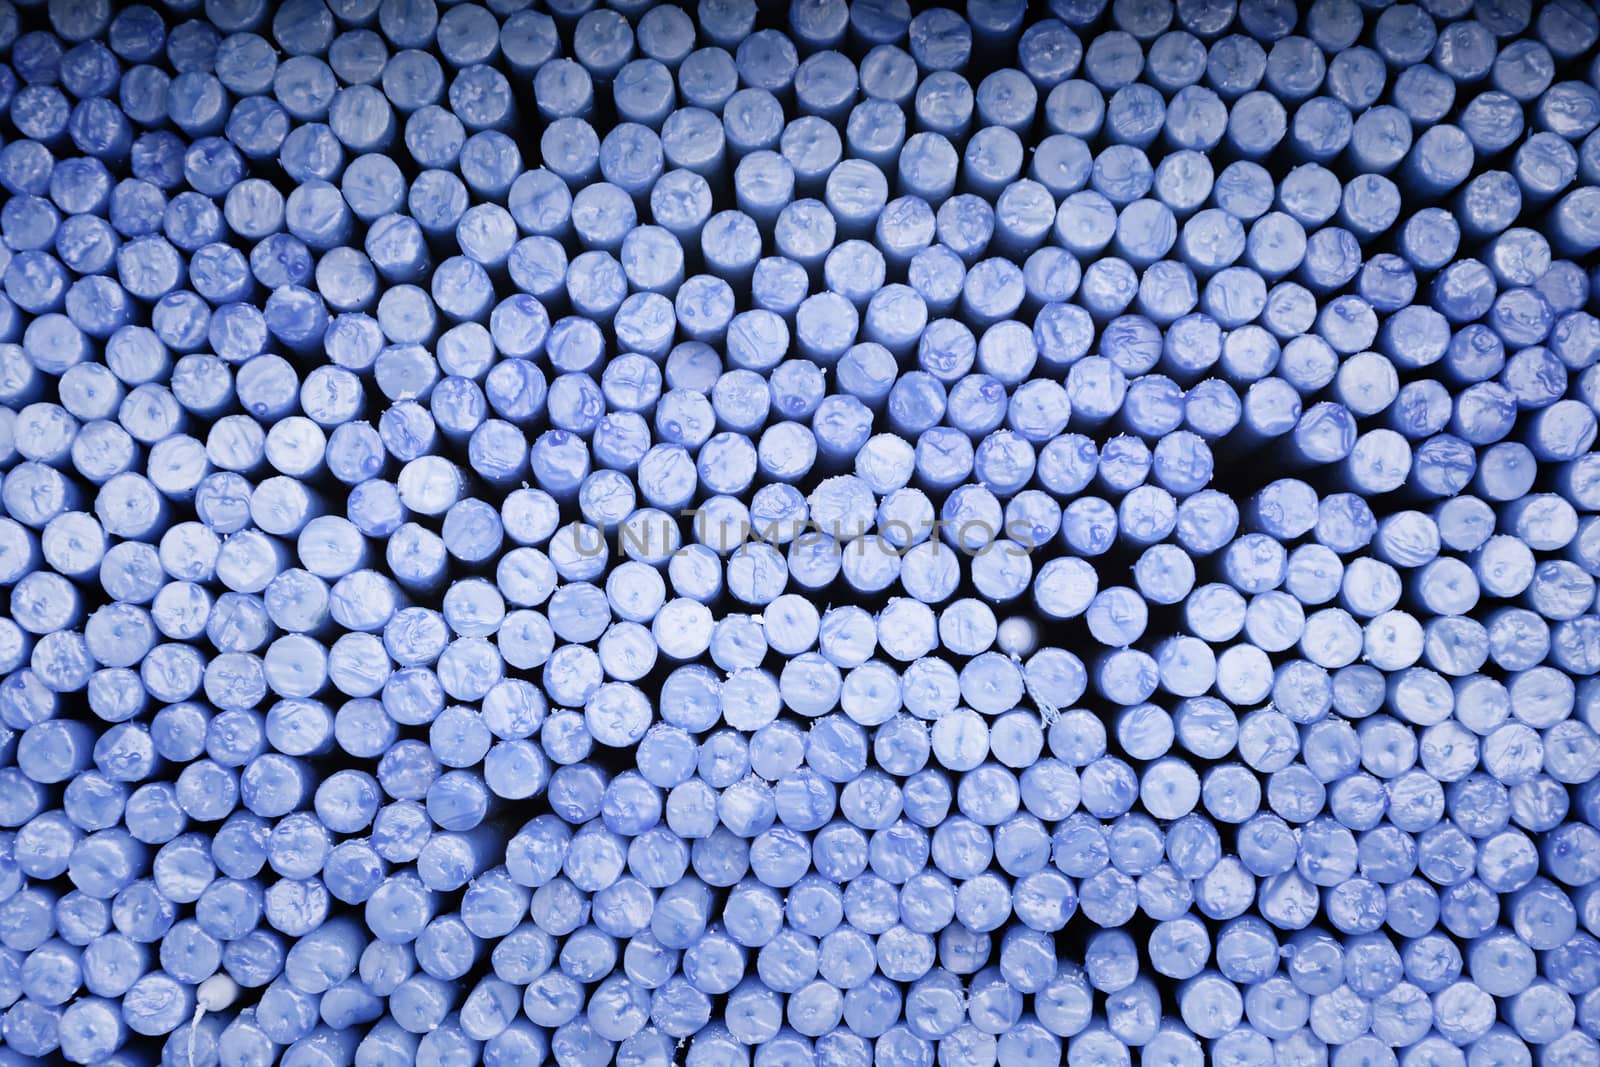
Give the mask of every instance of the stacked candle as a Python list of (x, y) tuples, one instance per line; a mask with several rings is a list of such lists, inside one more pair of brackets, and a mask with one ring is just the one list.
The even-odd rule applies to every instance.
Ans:
[(164, 0), (0, 0), (0, 753), (0, 1065), (543, 1064), (565, 1067), (1035, 1067), (1150, 1064), (1593, 1064), (1600, 1060), (1600, 453), (1600, 16), (1584, 1), (976, 0), (961, 12), (891, 0), (701, 0), (691, 8), (631, 0)]

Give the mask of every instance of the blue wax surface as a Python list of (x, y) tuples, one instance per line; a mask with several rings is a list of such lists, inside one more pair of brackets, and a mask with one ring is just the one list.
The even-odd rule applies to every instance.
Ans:
[(0, 0), (0, 1064), (546, 1064), (562, 1067), (1088, 1067), (1101, 1064), (1594, 1064), (1600, 1051), (1600, 16), (1582, 2), (983, 0), (937, 8), (900, 1), (326, 0)]

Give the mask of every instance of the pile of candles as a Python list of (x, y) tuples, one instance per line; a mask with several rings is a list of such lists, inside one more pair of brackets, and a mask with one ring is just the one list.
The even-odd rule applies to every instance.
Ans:
[(434, 0), (0, 0), (0, 1064), (672, 1067), (1111, 1067), (1218, 1064), (1591, 1065), (1600, 1060), (1600, 455), (1594, 451), (1600, 405), (1600, 15), (1585, 1), (975, 0), (960, 11), (892, 0), (438, 2)]

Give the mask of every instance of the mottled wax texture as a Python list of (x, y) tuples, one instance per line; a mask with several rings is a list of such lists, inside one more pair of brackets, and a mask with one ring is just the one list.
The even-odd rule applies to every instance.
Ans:
[(109, 1067), (538, 1067), (1257, 1067), (1600, 1065), (1600, 454), (1600, 59), (1600, 15), (1584, 0), (1035, 0), (929, 6), (900, 0), (478, 0), (0, 0), (0, 1067), (61, 1062)]

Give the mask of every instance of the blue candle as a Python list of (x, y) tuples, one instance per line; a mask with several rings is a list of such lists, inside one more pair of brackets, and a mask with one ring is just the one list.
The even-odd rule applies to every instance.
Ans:
[[(1031, 26), (1009, 2), (963, 12), (797, 3), (780, 33), (746, 3), (701, 5), (706, 43), (678, 9), (341, 3), (221, 3), (169, 30), (151, 12), (51, 6), (48, 34), (0, 23), (15, 73), (0, 92), (23, 139), (0, 154), (7, 204), (0, 388), (9, 402), (2, 575), (14, 589), (0, 712), (15, 733), (0, 887), (15, 978), (5, 1035), (21, 1054), (115, 1061), (130, 1032), (221, 1059), (527, 1058), (665, 1060), (682, 1037), (694, 1062), (746, 1055), (923, 1063), (941, 1038), (976, 1062), (1070, 1058), (1199, 1060), (1198, 1035), (1226, 1058), (1305, 1057), (1317, 1042), (1516, 1059), (1527, 1045), (1578, 1054), (1582, 956), (1584, 822), (1567, 819), (1567, 786), (1584, 784), (1594, 591), (1589, 482), (1595, 340), (1583, 255), (1595, 94), (1557, 79), (1597, 33), (1577, 9), (1518, 12), (1313, 5), (1301, 30), (1284, 4), (1060, 5)], [(1078, 971), (1047, 940), (1078, 908), (1107, 928), (1150, 916), (1149, 968), (1181, 983), (1168, 1021), (1126, 932), (1096, 934)], [(1297, 477), (1210, 489), (1218, 444), (1282, 440)], [(1021, 598), (1108, 647), (1082, 660), (992, 607)], [(543, 170), (527, 170), (507, 133), (522, 89), (544, 119)], [(501, 802), (544, 794), (553, 808), (503, 844)], [(1127, 589), (1083, 561), (1134, 546)], [(1114, 736), (1078, 702), (1090, 685), (1121, 708)], [(589, 762), (596, 744), (639, 751), (625, 774)], [(58, 715), (81, 690), (105, 736)], [(1322, 888), (1330, 937), (1278, 938), (1313, 921)], [(1223, 858), (1212, 820), (1237, 825), (1237, 857)], [(659, 724), (646, 680), (667, 657)], [(248, 176), (278, 158), (292, 189)], [(1235, 159), (1215, 174), (1203, 154), (1226, 140)], [(255, 1009), (233, 1010), (235, 986), (263, 989)], [(974, 61), (1014, 45), (1018, 70)], [(321, 768), (334, 748), (373, 767)], [(327, 920), (330, 895), (367, 916)], [(358, 1045), (330, 1029), (377, 1022)], [(73, 882), (61, 899), (21, 878)], [(363, 378), (386, 405), (369, 424)], [(724, 590), (759, 616), (721, 610)]]

